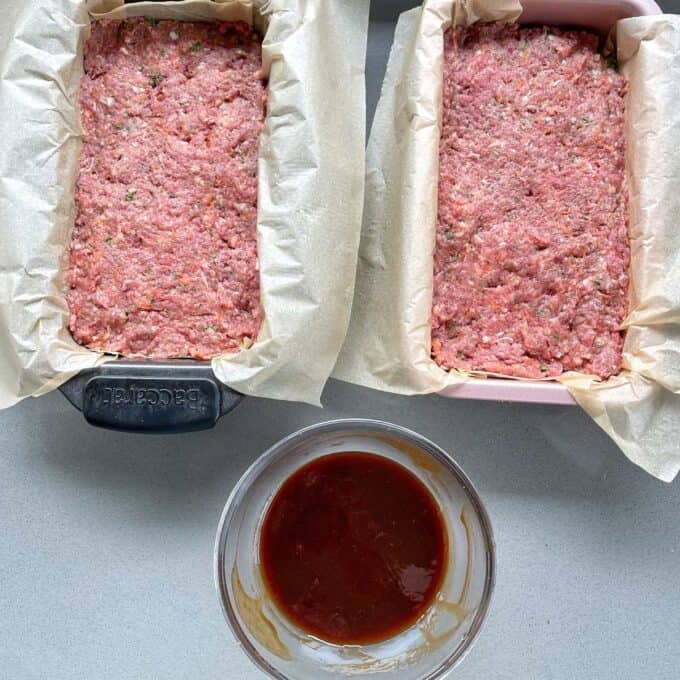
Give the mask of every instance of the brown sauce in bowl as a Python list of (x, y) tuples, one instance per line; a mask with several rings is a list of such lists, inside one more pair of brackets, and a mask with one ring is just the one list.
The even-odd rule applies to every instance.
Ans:
[(272, 599), (284, 616), (305, 632), (330, 643), (341, 644), (369, 644), (382, 641), (401, 632), (416, 622), (432, 604), (441, 586), (446, 569), (448, 548), (445, 524), (438, 505), (424, 484), (409, 470), (385, 457), (368, 453), (348, 452), (328, 455), (317, 459), (299, 469), (282, 484), (267, 510), (261, 530), (259, 550), (263, 579)]

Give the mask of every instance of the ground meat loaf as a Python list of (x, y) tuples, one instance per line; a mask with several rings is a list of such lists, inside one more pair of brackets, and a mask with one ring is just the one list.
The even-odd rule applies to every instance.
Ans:
[(77, 341), (92, 349), (155, 358), (189, 357), (204, 359), (251, 344), (261, 324), (256, 241), (258, 143), (266, 105), (266, 87), (261, 77), (261, 41), (246, 23), (192, 23), (140, 19), (95, 22), (86, 48), (79, 98), (84, 136), (76, 192), (77, 218), (70, 249), (67, 298), (70, 311), (70, 330)]
[(434, 359), (445, 368), (486, 371), (527, 378), (553, 377), (572, 369), (605, 378), (620, 371), (623, 338), (621, 328), (627, 307), (629, 244), (627, 233), (627, 196), (624, 171), (624, 79), (615, 69), (616, 65), (598, 54), (598, 37), (587, 32), (540, 28), (519, 29), (516, 25), (479, 24), (445, 33), (444, 105), (439, 174), (439, 200), (434, 275), (432, 350)]

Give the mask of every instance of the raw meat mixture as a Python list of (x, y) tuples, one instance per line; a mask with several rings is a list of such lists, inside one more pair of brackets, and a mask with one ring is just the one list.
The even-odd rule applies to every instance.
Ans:
[(70, 329), (76, 341), (92, 349), (157, 358), (190, 357), (202, 359), (250, 345), (261, 325), (256, 242), (258, 144), (266, 107), (266, 86), (261, 77), (261, 41), (246, 23), (189, 23), (138, 18), (122, 21), (96, 21), (86, 48), (79, 98), (84, 136), (76, 193), (78, 213), (70, 250), (68, 303), (70, 310)]
[(621, 326), (627, 307), (629, 244), (627, 232), (627, 195), (624, 170), (624, 80), (613, 64), (598, 53), (597, 37), (587, 32), (540, 28), (519, 29), (516, 25), (478, 24), (468, 29), (449, 30), (445, 37), (444, 114), (440, 147), (439, 202), (435, 258), (432, 339), (432, 356), (442, 367), (485, 371), (526, 378), (553, 377), (572, 369), (605, 378), (620, 371), (623, 336)]

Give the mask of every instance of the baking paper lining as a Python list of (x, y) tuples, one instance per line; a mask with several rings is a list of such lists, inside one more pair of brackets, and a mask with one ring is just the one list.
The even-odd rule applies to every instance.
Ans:
[(341, 0), (187, 0), (177, 3), (142, 3), (123, 6), (123, 0), (46, 0), (39, 3), (5, 0), (19, 20), (8, 43), (0, 46), (0, 123), (4, 148), (0, 158), (0, 407), (7, 407), (27, 396), (37, 396), (54, 389), (80, 371), (115, 358), (88, 350), (74, 342), (68, 330), (68, 312), (64, 296), (66, 254), (75, 218), (74, 191), (81, 135), (77, 97), (82, 68), (82, 50), (92, 19), (121, 19), (134, 16), (183, 20), (242, 20), (254, 25), (263, 33), (263, 69), (268, 76), (268, 110), (260, 146), (258, 204), (258, 251), (264, 319), (258, 339), (250, 349), (214, 358), (211, 365), (219, 380), (244, 394), (317, 403), (344, 338), (351, 304), (362, 210), (365, 130), (364, 69), (368, 14), (367, 3), (348, 3)]
[[(348, 335), (333, 376), (376, 389), (406, 394), (432, 393), (477, 378), (455, 370), (446, 372), (430, 358), (430, 336), (443, 74), (443, 33), (452, 25), (468, 25), (478, 20), (516, 21), (523, 10), (518, 0), (426, 0), (424, 5), (400, 16), (368, 147), (364, 219), (355, 296)], [(680, 469), (680, 229), (677, 218), (680, 213), (680, 152), (680, 109), (676, 103), (680, 85), (680, 16), (660, 16), (619, 20), (615, 28), (618, 61), (630, 84), (626, 106), (627, 170), (630, 196), (631, 296), (623, 358), (624, 371), (606, 381), (570, 371), (559, 378), (580, 405), (606, 431), (630, 459), (658, 478), (671, 481)]]

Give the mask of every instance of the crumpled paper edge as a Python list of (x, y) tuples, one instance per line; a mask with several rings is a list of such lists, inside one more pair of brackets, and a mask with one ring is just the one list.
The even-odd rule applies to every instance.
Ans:
[[(349, 331), (333, 377), (377, 389), (404, 394), (440, 392), (445, 388), (474, 378), (461, 372), (441, 370), (430, 357), (430, 319), (440, 120), (436, 110), (441, 104), (441, 88), (424, 86), (417, 74), (427, 72), (429, 84), (442, 82), (442, 56), (441, 35), (451, 24), (464, 25), (482, 18), (510, 21), (518, 17), (516, 2), (431, 0), (400, 16), (368, 147), (366, 201), (355, 297)], [(639, 256), (632, 265), (631, 312), (625, 323), (624, 372), (606, 381), (572, 371), (559, 377), (579, 405), (608, 433), (629, 459), (659, 479), (670, 482), (680, 470), (680, 446), (676, 440), (680, 426), (680, 299), (680, 283), (668, 263), (673, 259), (656, 254), (653, 268)], [(642, 155), (639, 143), (647, 144), (650, 134), (629, 126), (627, 156), (641, 162), (629, 175), (631, 199), (631, 235), (634, 258), (655, 235), (658, 248), (679, 251), (675, 222), (668, 217), (680, 214), (679, 198), (668, 195), (680, 175), (679, 158), (668, 153), (667, 134), (680, 134), (678, 114), (673, 115), (672, 101), (659, 101), (655, 88), (634, 75), (634, 59), (652, 60), (655, 40), (675, 41), (676, 54), (680, 49), (677, 39), (680, 18), (655, 16), (618, 21), (618, 55), (633, 98), (638, 98), (637, 120), (644, 114), (649, 121), (666, 109), (657, 121), (660, 133)], [(657, 77), (680, 83), (679, 66), (669, 64), (669, 69), (658, 69)], [(389, 271), (401, 271), (398, 284), (390, 280)], [(664, 186), (663, 200), (658, 200), (658, 183)], [(640, 210), (640, 191), (648, 199)]]
[[(39, 6), (28, 3), (21, 12), (11, 44), (1, 48), (0, 123), (9, 151), (0, 162), (0, 348), (0, 408), (10, 406), (26, 396), (38, 396), (56, 388), (82, 370), (112, 360), (112, 356), (89, 351), (75, 343), (68, 332), (63, 274), (65, 256), (75, 215), (73, 191), (80, 139), (76, 89), (82, 72), (82, 45), (88, 31), (89, 16), (111, 18), (144, 15), (160, 18), (245, 20), (267, 30), (263, 46), (263, 69), (269, 72), (269, 107), (262, 139), (259, 168), (258, 243), (264, 322), (256, 343), (248, 350), (215, 358), (211, 365), (219, 380), (244, 394), (316, 404), (344, 339), (351, 304), (363, 200), (365, 114), (364, 69), (369, 6), (337, 0), (268, 0), (187, 0), (173, 5), (147, 2), (122, 7), (122, 0), (52, 0)], [(11, 108), (18, 101), (27, 106), (29, 124), (35, 125), (34, 140), (17, 139), (16, 124)], [(13, 236), (38, 219), (38, 228), (32, 233), (42, 247), (34, 248)]]

